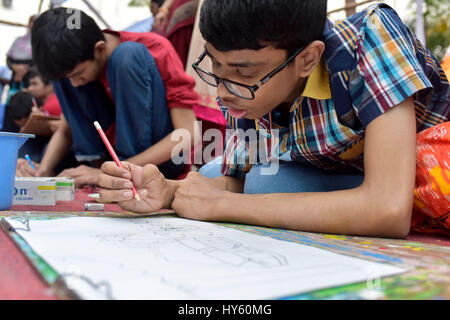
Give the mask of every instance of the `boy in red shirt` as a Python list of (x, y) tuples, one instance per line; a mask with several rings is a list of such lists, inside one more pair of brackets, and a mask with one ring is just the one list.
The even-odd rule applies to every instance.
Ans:
[[(110, 157), (93, 125), (93, 121), (99, 121), (114, 146), (119, 158), (139, 165), (152, 164), (156, 165), (169, 176), (176, 178), (185, 173), (187, 166), (175, 164), (170, 160), (173, 147), (179, 145), (180, 141), (172, 141), (172, 132), (177, 129), (186, 129), (193, 138), (196, 118), (193, 108), (199, 106), (199, 98), (194, 89), (195, 81), (186, 74), (179, 58), (168, 40), (154, 33), (143, 33), (117, 32), (109, 30), (101, 31), (94, 20), (81, 11), (64, 8), (56, 8), (43, 13), (35, 22), (32, 33), (33, 60), (40, 73), (49, 80), (54, 80), (53, 84), (63, 112), (61, 124), (51, 140), (41, 163), (37, 165), (38, 171), (34, 172), (23, 162), (18, 165), (20, 171), (39, 176), (50, 176), (55, 174), (54, 169), (72, 144), (78, 162), (87, 162), (93, 166), (83, 166), (61, 172), (65, 176), (75, 177), (77, 185), (88, 184), (95, 185), (100, 171), (96, 167)], [(194, 142), (191, 137), (190, 141), (183, 141), (189, 148)]]

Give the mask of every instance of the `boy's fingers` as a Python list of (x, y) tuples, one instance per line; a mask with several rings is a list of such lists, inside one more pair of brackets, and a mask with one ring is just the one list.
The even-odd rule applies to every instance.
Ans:
[(21, 171), (23, 175), (24, 176), (31, 177), (35, 176), (36, 171), (31, 168), (27, 162), (27, 165), (23, 166), (22, 165)]
[(17, 160), (17, 168), (20, 168), (24, 166), (25, 164), (26, 166), (27, 161), (24, 159), (21, 158)]
[(125, 168), (121, 168), (117, 166), (115, 162), (114, 162), (108, 161), (110, 162), (105, 162), (101, 167), (101, 171), (107, 175), (113, 176), (116, 177), (121, 177), (127, 179), (131, 179), (131, 175), (130, 171), (132, 170), (132, 164), (125, 162), (121, 163), (124, 167)]
[(111, 190), (103, 189), (99, 191), (100, 197), (100, 202), (104, 203), (121, 202), (128, 201), (132, 200), (134, 196), (132, 191), (131, 189), (113, 190)]
[(131, 190), (133, 186), (132, 182), (130, 180), (122, 178), (118, 178), (102, 173), (99, 177), (97, 182), (98, 186), (102, 187), (102, 188), (114, 190), (129, 189)]
[(147, 165), (143, 168), (142, 177), (141, 181), (137, 181), (138, 183), (136, 184), (140, 185), (155, 181), (159, 178), (162, 178), (162, 175), (157, 166), (150, 164), (148, 165)]

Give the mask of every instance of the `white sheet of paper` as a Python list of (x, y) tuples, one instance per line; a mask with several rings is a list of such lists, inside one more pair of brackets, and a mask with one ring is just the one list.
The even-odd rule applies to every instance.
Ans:
[(405, 270), (386, 264), (373, 262), (337, 254), (313, 247), (265, 237), (209, 223), (163, 216), (141, 219), (88, 218), (68, 218), (44, 221), (7, 219), (8, 221), (39, 255), (47, 261), (64, 279), (69, 287), (85, 299), (246, 299), (273, 299), (330, 287), (358, 282), (371, 281), (382, 277), (401, 273)]

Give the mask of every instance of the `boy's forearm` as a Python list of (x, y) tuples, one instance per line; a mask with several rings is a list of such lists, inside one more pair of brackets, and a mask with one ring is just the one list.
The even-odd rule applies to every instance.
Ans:
[[(220, 189), (232, 193), (242, 193), (244, 189), (244, 182), (234, 178), (230, 177), (219, 177), (211, 180), (215, 181)], [(179, 186), (180, 180), (167, 180), (168, 190), (169, 190), (165, 206), (166, 209), (172, 209), (172, 203), (175, 197), (175, 194)]]
[(171, 134), (146, 150), (126, 160), (126, 161), (140, 166), (144, 166), (148, 164), (159, 165), (164, 163), (170, 160), (171, 158), (172, 149), (177, 146), (178, 142), (171, 141)]
[(245, 181), (241, 180), (231, 177), (225, 176), (215, 178), (214, 179), (218, 184), (223, 186), (224, 190), (234, 193), (243, 193), (244, 191), (244, 187)]
[(60, 129), (55, 132), (49, 142), (41, 163), (40, 171), (45, 174), (51, 174), (59, 163), (63, 159), (72, 143), (72, 139), (70, 134), (65, 133), (63, 129)]
[(394, 211), (380, 201), (371, 198), (362, 187), (349, 190), (321, 193), (275, 194), (263, 194), (257, 195), (239, 194), (228, 192), (219, 200), (214, 219), (216, 221), (233, 222), (302, 231), (336, 234), (344, 234), (366, 236), (389, 237), (396, 238), (405, 236), (404, 231), (409, 229), (408, 215)]

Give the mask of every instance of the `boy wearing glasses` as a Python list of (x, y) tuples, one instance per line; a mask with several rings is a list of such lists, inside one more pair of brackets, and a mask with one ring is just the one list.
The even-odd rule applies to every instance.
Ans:
[[(232, 133), (226, 143), (224, 156), (202, 168), (202, 174), (192, 173), (183, 181), (177, 182), (165, 179), (154, 166), (141, 167), (130, 164), (123, 170), (108, 162), (103, 165), (99, 183), (104, 189), (101, 193), (103, 201), (116, 201), (123, 207), (140, 213), (171, 207), (182, 217), (200, 220), (234, 222), (314, 232), (370, 236), (405, 237), (412, 228), (446, 232), (450, 229), (449, 212), (449, 137), (450, 90), (448, 81), (435, 58), (414, 36), (391, 8), (381, 3), (334, 24), (327, 20), (326, 0), (291, 1), (287, 0), (206, 0), (201, 11), (200, 29), (206, 41), (205, 51), (193, 65), (200, 78), (217, 88), (218, 100)], [(135, 202), (125, 185), (131, 178), (145, 201)], [(211, 59), (212, 69), (206, 68), (205, 59)], [(275, 158), (277, 170), (269, 170)]]

